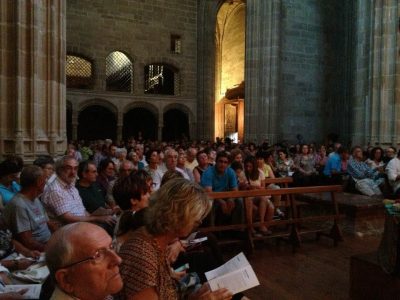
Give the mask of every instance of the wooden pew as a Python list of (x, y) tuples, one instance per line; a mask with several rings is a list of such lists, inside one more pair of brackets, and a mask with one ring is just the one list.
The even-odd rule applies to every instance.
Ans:
[[(327, 236), (333, 239), (335, 247), (342, 238), (342, 234), (338, 224), (340, 216), (335, 194), (342, 191), (342, 186), (336, 185), (332, 185), (330, 186), (322, 186), (302, 187), (274, 189), (265, 189), (238, 191), (218, 192), (211, 192), (208, 194), (210, 198), (214, 200), (216, 199), (241, 198), (263, 196), (273, 196), (275, 195), (288, 196), (289, 202), (290, 216), (284, 220), (273, 220), (267, 223), (268, 226), (289, 225), (291, 229), (289, 233), (268, 236), (264, 236), (263, 239), (281, 236), (288, 236), (294, 250), (299, 246), (301, 241), (300, 234), (299, 225), (307, 221), (320, 221), (333, 220), (333, 225), (330, 232)], [(333, 213), (327, 215), (309, 216), (303, 217), (298, 215), (295, 198), (296, 195), (308, 193), (322, 193), (326, 192), (330, 193), (333, 209)], [(255, 246), (253, 242), (254, 238), (251, 234), (251, 229), (246, 221), (241, 224), (237, 224), (216, 226), (212, 226), (200, 228), (201, 231), (206, 232), (214, 232), (230, 230), (246, 230), (251, 252)], [(253, 223), (253, 227), (259, 227), (260, 223)], [(312, 231), (321, 234), (321, 229)]]

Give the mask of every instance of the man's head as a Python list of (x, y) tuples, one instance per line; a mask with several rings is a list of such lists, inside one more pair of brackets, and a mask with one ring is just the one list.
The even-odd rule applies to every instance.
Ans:
[(385, 149), (385, 156), (388, 158), (394, 158), (396, 154), (396, 148), (395, 148), (391, 146), (389, 146), (389, 147)]
[(109, 148), (109, 155), (111, 158), (116, 157), (117, 150), (117, 146), (113, 145), (110, 145)]
[(81, 182), (82, 181), (86, 182), (89, 184), (95, 183), (98, 175), (97, 170), (97, 168), (94, 162), (90, 161), (82, 161), (79, 165), (78, 171), (78, 175)]
[(119, 266), (122, 260), (113, 250), (111, 237), (101, 227), (88, 223), (80, 222), (64, 226), (53, 234), (47, 245), (46, 256), (46, 261), (50, 274), (57, 284), (59, 288), (69, 295), (83, 300), (94, 299), (92, 300), (103, 299), (110, 294), (114, 294), (121, 290), (123, 283), (119, 271)]
[(216, 168), (217, 172), (221, 174), (225, 172), (225, 171), (228, 167), (229, 163), (229, 156), (227, 152), (223, 151), (220, 152), (219, 151), (216, 157)]
[(13, 181), (18, 181), (19, 177), (19, 173), (21, 170), (15, 162), (6, 160), (0, 163), (0, 179), (2, 183), (6, 186), (10, 185)]
[(130, 175), (130, 174), (134, 169), (133, 163), (132, 162), (128, 160), (123, 160), (125, 161), (121, 162), (119, 169), (119, 178), (123, 178)]
[(27, 165), (22, 171), (20, 177), (20, 182), (22, 190), (28, 191), (26, 190), (32, 191), (35, 196), (35, 197), (43, 193), (44, 188), (47, 178), (47, 177), (43, 170), (39, 167), (35, 165)]
[(140, 160), (144, 159), (143, 158), (144, 151), (144, 147), (143, 144), (137, 144), (135, 148), (135, 152), (136, 152)]
[(177, 165), (178, 155), (177, 151), (176, 151), (173, 149), (168, 149), (165, 153), (165, 164), (167, 169), (170, 170), (175, 170)]
[(190, 164), (191, 163), (195, 160), (197, 152), (196, 148), (190, 147), (187, 151), (187, 160)]
[(56, 173), (61, 180), (68, 184), (73, 184), (77, 176), (78, 167), (78, 163), (76, 159), (72, 157), (68, 156), (65, 156), (59, 159), (56, 163)]
[(354, 148), (353, 146), (351, 153), (352, 151), (352, 157), (357, 160), (362, 160), (363, 158), (363, 152), (361, 147), (359, 146), (355, 146)]
[(54, 160), (51, 156), (45, 155), (41, 156), (40, 156), (32, 163), (35, 165), (39, 166), (44, 172), (47, 177), (48, 178), (52, 176), (54, 171)]

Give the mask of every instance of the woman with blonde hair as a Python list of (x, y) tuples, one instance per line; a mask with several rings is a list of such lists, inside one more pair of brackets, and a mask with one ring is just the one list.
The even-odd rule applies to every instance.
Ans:
[[(131, 238), (122, 245), (119, 253), (123, 261), (120, 268), (121, 274), (124, 281), (124, 285), (121, 295), (123, 299), (161, 299), (165, 300), (174, 299), (179, 299), (179, 295), (167, 257), (167, 246), (179, 239), (188, 236), (194, 229), (198, 227), (211, 208), (211, 203), (203, 189), (198, 185), (185, 179), (177, 178), (169, 181), (151, 196), (150, 205), (145, 216), (145, 226), (135, 231)], [(207, 285), (203, 285), (198, 291), (189, 296), (190, 299), (229, 299), (233, 296), (225, 289), (220, 289), (214, 292), (210, 292)]]

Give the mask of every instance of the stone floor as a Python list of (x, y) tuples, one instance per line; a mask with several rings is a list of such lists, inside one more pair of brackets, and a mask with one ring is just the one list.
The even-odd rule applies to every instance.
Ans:
[[(350, 235), (345, 235), (345, 240), (335, 248), (331, 240), (322, 237), (320, 241), (315, 241), (315, 235), (305, 236), (301, 247), (294, 255), (291, 246), (285, 243), (276, 244), (273, 240), (266, 242), (258, 241), (254, 254), (248, 258), (256, 273), (261, 285), (245, 292), (246, 296), (253, 300), (262, 299), (319, 299), (349, 299), (349, 279), (350, 257), (355, 254), (370, 252), (379, 247), (380, 235), (368, 235), (361, 237)], [(241, 249), (226, 249), (227, 258), (236, 255)]]

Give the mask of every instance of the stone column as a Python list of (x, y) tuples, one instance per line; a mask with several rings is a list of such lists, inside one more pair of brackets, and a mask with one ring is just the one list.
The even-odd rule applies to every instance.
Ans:
[(245, 141), (255, 141), (260, 142), (267, 138), (272, 143), (276, 142), (278, 134), (277, 129), (277, 105), (279, 88), (278, 84), (280, 69), (279, 63), (280, 41), (280, 26), (281, 4), (280, 0), (261, 1), (257, 0), (247, 0), (246, 5), (246, 47), (245, 70), (245, 100), (244, 137)]
[(65, 49), (66, 45), (65, 36), (65, 1), (51, 0), (47, 1), (41, 0), (1, 0), (0, 5), (0, 109), (0, 154), (15, 154), (23, 156), (27, 161), (31, 161), (39, 154), (61, 155), (66, 149), (66, 107), (65, 84)]
[(122, 135), (123, 127), (123, 113), (121, 112), (117, 112), (117, 141), (115, 142), (119, 143), (123, 138), (123, 133)]
[(197, 110), (197, 138), (205, 140), (214, 139), (215, 137), (215, 121), (214, 117), (215, 111), (215, 74), (216, 70), (215, 66), (216, 58), (215, 32), (216, 26), (216, 19), (219, 7), (226, 1), (223, 0), (203, 0), (198, 2), (198, 17), (197, 21), (198, 29), (198, 50), (197, 73), (197, 97), (198, 101)]
[(76, 105), (73, 105), (72, 108), (72, 140), (78, 141), (78, 135), (79, 117), (79, 112)]
[(157, 137), (158, 141), (162, 141), (163, 139), (163, 135), (162, 137), (163, 132), (163, 128), (164, 122), (163, 118), (164, 114), (161, 109), (159, 109), (160, 113), (159, 111), (158, 118), (158, 126)]
[(400, 98), (396, 96), (396, 80), (399, 76), (399, 70), (395, 68), (399, 60), (399, 56), (396, 43), (398, 36), (398, 14), (399, 4), (397, 0), (379, 1), (369, 1), (357, 0), (356, 5), (356, 51), (354, 95), (352, 136), (353, 144), (365, 144), (380, 145), (398, 144), (400, 140), (397, 135), (400, 131), (400, 124), (398, 120), (400, 115)]

